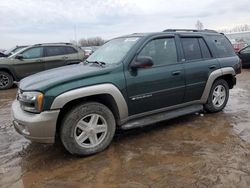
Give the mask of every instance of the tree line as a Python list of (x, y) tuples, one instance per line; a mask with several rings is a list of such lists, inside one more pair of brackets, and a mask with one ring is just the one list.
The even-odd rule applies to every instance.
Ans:
[(246, 24), (241, 24), (243, 25), (239, 25), (231, 28), (222, 29), (218, 31), (220, 32), (227, 33), (239, 32), (250, 31), (250, 25)]
[(95, 46), (100, 46), (104, 44), (105, 42), (105, 40), (103, 38), (99, 37), (93, 37), (89, 38), (82, 38), (78, 41), (73, 40), (69, 41), (74, 44), (82, 47)]

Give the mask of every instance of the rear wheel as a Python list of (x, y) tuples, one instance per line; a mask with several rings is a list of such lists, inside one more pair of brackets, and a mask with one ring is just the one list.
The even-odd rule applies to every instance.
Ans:
[(74, 108), (67, 113), (63, 121), (60, 133), (61, 139), (63, 144), (68, 151), (73, 154), (80, 155), (88, 155), (96, 153), (101, 151), (105, 149), (111, 142), (114, 135), (116, 126), (114, 117), (111, 111), (107, 107), (102, 104), (94, 102), (90, 102), (88, 103), (82, 104)]
[(0, 71), (0, 90), (7, 89), (11, 88), (13, 85), (13, 79), (12, 75), (11, 75), (8, 73), (4, 71)]
[(228, 101), (229, 95), (229, 88), (228, 84), (225, 80), (221, 79), (219, 79), (215, 81), (211, 89), (210, 94), (208, 98), (208, 100), (204, 107), (205, 107), (205, 110), (209, 112), (217, 112), (223, 110), (226, 105)]

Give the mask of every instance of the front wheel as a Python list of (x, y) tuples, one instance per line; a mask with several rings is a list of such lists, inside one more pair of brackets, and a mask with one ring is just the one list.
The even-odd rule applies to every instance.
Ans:
[(226, 105), (228, 101), (229, 95), (229, 88), (228, 84), (225, 80), (221, 79), (217, 79), (212, 86), (207, 102), (204, 106), (205, 110), (212, 113), (215, 112), (221, 111)]
[(12, 87), (13, 85), (13, 79), (12, 75), (11, 75), (8, 73), (4, 71), (0, 71), (0, 90), (8, 89)]
[(115, 132), (116, 126), (115, 119), (112, 113), (109, 108), (104, 105), (100, 103), (94, 102), (89, 102), (77, 106), (67, 113), (62, 123), (60, 134), (62, 142), (64, 146), (71, 154), (82, 155), (88, 155), (92, 154), (97, 153), (105, 149), (111, 142)]

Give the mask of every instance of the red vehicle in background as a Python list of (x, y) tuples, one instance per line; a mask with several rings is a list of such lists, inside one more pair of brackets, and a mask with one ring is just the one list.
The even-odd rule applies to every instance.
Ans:
[(100, 46), (91, 46), (87, 47), (81, 47), (81, 49), (82, 49), (84, 53), (84, 57), (87, 59), (93, 52), (97, 50)]
[(241, 49), (245, 48), (248, 44), (244, 41), (242, 41), (230, 40), (234, 48), (235, 52), (239, 52)]
[(235, 52), (239, 52), (239, 51), (247, 46), (247, 44), (245, 43), (235, 43), (237, 44), (233, 44), (233, 45)]

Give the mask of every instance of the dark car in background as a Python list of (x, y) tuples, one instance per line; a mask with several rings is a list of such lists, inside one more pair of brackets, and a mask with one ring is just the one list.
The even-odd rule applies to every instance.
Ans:
[(6, 55), (4, 54), (5, 53), (0, 51), (0, 59), (2, 57), (6, 57)]
[(76, 64), (80, 62), (84, 59), (84, 55), (83, 51), (79, 48), (70, 43), (48, 43), (44, 44), (38, 44), (27, 47), (22, 49), (10, 56), (6, 58), (0, 58), (0, 89), (7, 89), (12, 87), (14, 81), (18, 81), (25, 77), (36, 73), (42, 71), (58, 67), (72, 64)]
[(238, 54), (238, 55), (240, 58), (242, 62), (242, 66), (245, 67), (250, 67), (250, 45), (247, 46), (239, 51)]

